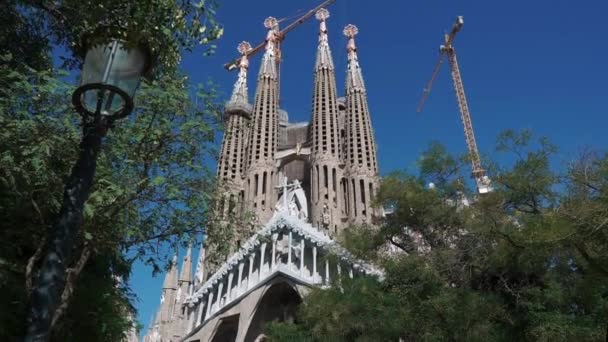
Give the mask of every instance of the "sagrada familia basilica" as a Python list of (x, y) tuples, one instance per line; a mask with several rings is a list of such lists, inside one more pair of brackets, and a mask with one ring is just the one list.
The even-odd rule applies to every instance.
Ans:
[(249, 102), (247, 82), (249, 43), (243, 42), (238, 46), (242, 56), (239, 65), (240, 71), (231, 97), (225, 107), (226, 128), (217, 170), (218, 178), (228, 187), (225, 204), (219, 207), (220, 214), (238, 218), (246, 213), (255, 218), (255, 231), (249, 234), (237, 233), (232, 240), (231, 253), (221, 264), (211, 265), (204, 257), (213, 251), (202, 247), (194, 274), (191, 248), (186, 255), (179, 275), (176, 257), (164, 281), (159, 309), (155, 320), (148, 329), (144, 342), (264, 341), (264, 325), (271, 321), (294, 321), (297, 306), (312, 286), (326, 286), (334, 279), (364, 275), (382, 276), (382, 272), (352, 256), (335, 242), (335, 238), (351, 224), (371, 224), (382, 212), (371, 205), (379, 184), (377, 157), (366, 92), (355, 41), (357, 27), (348, 24), (344, 29), (348, 57), (344, 95), (339, 97), (335, 79), (335, 71), (326, 27), (329, 11), (322, 9), (316, 13), (320, 28), (314, 75), (311, 123), (289, 123), (287, 112), (279, 108), (279, 84), (278, 79), (279, 41), (277, 20), (271, 17), (264, 22), (268, 32), (253, 103)]

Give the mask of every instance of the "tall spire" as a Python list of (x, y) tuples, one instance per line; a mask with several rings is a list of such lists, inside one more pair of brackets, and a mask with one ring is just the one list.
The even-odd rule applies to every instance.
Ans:
[(183, 262), (180, 276), (179, 278), (180, 282), (188, 282), (188, 283), (192, 281), (192, 260), (191, 256), (192, 252), (192, 246), (190, 243), (188, 246), (187, 252), (183, 260)]
[(352, 222), (358, 224), (371, 222), (374, 215), (371, 203), (378, 187), (378, 171), (376, 153), (376, 148), (368, 105), (366, 92), (354, 37), (359, 33), (355, 25), (347, 25), (343, 32), (348, 39), (347, 47), (348, 57), (348, 63), (346, 79), (346, 119), (345, 130), (347, 142), (345, 154), (345, 159), (348, 171), (348, 204), (349, 216)]
[(358, 34), (358, 28), (354, 25), (350, 24), (345, 27), (343, 32), (345, 36), (349, 38), (347, 46), (348, 58), (348, 70), (346, 78), (346, 85), (347, 93), (354, 91), (358, 91), (365, 92), (365, 85), (363, 80), (362, 73), (358, 60), (357, 50), (354, 37)]
[(316, 17), (320, 22), (319, 40), (316, 57), (313, 95), (311, 129), (312, 133), (311, 180), (311, 197), (312, 224), (318, 228), (327, 230), (332, 234), (337, 233), (337, 229), (345, 215), (345, 208), (342, 204), (343, 175), (342, 148), (338, 116), (339, 111), (338, 106), (334, 66), (328, 41), (326, 21), (329, 17), (329, 12), (323, 8), (316, 12)]
[(238, 45), (237, 49), (241, 55), (241, 59), (239, 65), (239, 72), (237, 80), (234, 86), (232, 94), (230, 99), (226, 105), (226, 111), (229, 113), (235, 112), (240, 110), (245, 111), (248, 115), (251, 111), (251, 105), (248, 99), (247, 74), (249, 63), (247, 53), (251, 48), (250, 43), (243, 41)]
[(264, 26), (268, 29), (266, 40), (265, 52), (262, 60), (259, 73), (259, 77), (266, 76), (274, 78), (278, 77), (277, 76), (277, 62), (279, 57), (278, 42), (278, 22), (276, 18), (272, 17), (267, 17), (264, 22)]
[(178, 284), (177, 283), (178, 278), (177, 271), (177, 252), (173, 257), (171, 266), (165, 277), (164, 283), (163, 285), (163, 289), (176, 289)]
[(252, 110), (248, 97), (247, 74), (249, 63), (247, 54), (251, 49), (251, 45), (244, 41), (238, 45), (237, 49), (241, 55), (238, 78), (234, 86), (231, 98), (226, 104), (224, 117), (225, 123), (225, 132), (222, 140), (221, 151), (218, 161), (217, 174), (218, 178), (226, 193), (218, 199), (215, 215), (221, 220), (229, 216), (240, 216), (244, 198), (243, 180), (246, 166), (246, 154), (249, 132), (249, 126)]
[(218, 165), (217, 172), (220, 179), (232, 186), (233, 197), (237, 196), (239, 191), (241, 178), (244, 172), (245, 154), (248, 131), (248, 123), (251, 113), (252, 107), (248, 100), (247, 73), (249, 63), (247, 56), (247, 52), (251, 49), (251, 45), (247, 42), (243, 42), (238, 45), (238, 50), (241, 54), (240, 68), (238, 77), (233, 89), (232, 95), (225, 107), (226, 130), (222, 142), (220, 157), (218, 161)]
[(248, 205), (247, 209), (255, 214), (259, 222), (266, 222), (272, 215), (276, 199), (274, 186), (275, 182), (275, 156), (278, 146), (278, 100), (279, 92), (277, 67), (278, 55), (278, 23), (275, 18), (269, 17), (263, 22), (268, 31), (266, 42), (266, 49), (262, 60), (257, 82), (256, 92), (253, 110), (253, 120), (250, 131), (249, 138), (247, 164), (247, 171), (248, 177), (244, 183), (246, 197), (245, 201)]
[(329, 47), (327, 31), (326, 25), (326, 21), (329, 17), (329, 12), (326, 8), (322, 8), (317, 12), (315, 16), (320, 22), (319, 42), (317, 52), (315, 70), (322, 68), (334, 69), (333, 60), (331, 55), (331, 51)]
[(173, 258), (172, 263), (170, 269), (166, 275), (163, 286), (160, 309), (161, 317), (160, 315), (161, 324), (166, 325), (173, 315), (173, 311), (175, 306), (176, 294), (178, 288), (177, 251)]

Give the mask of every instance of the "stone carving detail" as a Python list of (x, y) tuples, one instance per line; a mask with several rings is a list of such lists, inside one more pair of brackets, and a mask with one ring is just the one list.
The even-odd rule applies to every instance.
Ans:
[(328, 230), (331, 224), (331, 216), (329, 207), (326, 204), (323, 205), (322, 218), (322, 225), (324, 229)]
[(307, 199), (303, 189), (300, 183), (297, 179), (290, 184), (288, 184), (287, 177), (281, 175), (278, 177), (282, 177), (282, 184), (279, 188), (282, 192), (281, 196), (275, 206), (275, 211), (287, 213), (289, 216), (293, 216), (305, 221), (308, 219), (308, 210)]

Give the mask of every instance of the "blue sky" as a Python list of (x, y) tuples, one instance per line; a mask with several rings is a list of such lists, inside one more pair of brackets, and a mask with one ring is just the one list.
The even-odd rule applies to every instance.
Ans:
[[(492, 156), (497, 135), (505, 129), (530, 129), (538, 135), (547, 136), (561, 148), (555, 163), (568, 163), (584, 146), (603, 150), (608, 144), (607, 126), (608, 68), (604, 63), (608, 50), (605, 14), (608, 10), (608, 1), (594, 0), (585, 1), (561, 0), (457, 1), (337, 0), (329, 9), (331, 16), (328, 22), (329, 38), (337, 73), (338, 92), (343, 92), (346, 63), (345, 39), (341, 30), (348, 22), (358, 26), (357, 46), (367, 88), (369, 103), (378, 151), (381, 174), (400, 169), (413, 170), (418, 157), (432, 139), (440, 141), (453, 153), (463, 153), (466, 148), (448, 66), (446, 62), (422, 113), (416, 114), (416, 106), (436, 61), (444, 32), (450, 29), (457, 15), (464, 15), (465, 24), (455, 43), (479, 148), (482, 153)], [(213, 79), (227, 96), (230, 92), (237, 73), (225, 72), (221, 65), (237, 56), (236, 45), (244, 39), (256, 44), (265, 38), (265, 30), (262, 23), (267, 16), (290, 17), (315, 6), (322, 1), (302, 0), (222, 0), (217, 19), (226, 27), (214, 56), (204, 58), (199, 52), (187, 55), (182, 64), (184, 71), (195, 83)], [(308, 121), (310, 117), (314, 61), (317, 42), (318, 22), (313, 19), (291, 32), (282, 45), (283, 62), (281, 72), (281, 107), (289, 111), (290, 121)], [(146, 325), (158, 306), (163, 276), (151, 277), (151, 269), (140, 265), (135, 268), (130, 284), (139, 296), (139, 321)], [(253, 96), (260, 55), (251, 60), (249, 90)]]

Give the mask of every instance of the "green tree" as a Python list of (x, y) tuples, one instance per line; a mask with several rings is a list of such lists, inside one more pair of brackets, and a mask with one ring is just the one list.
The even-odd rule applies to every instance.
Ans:
[[(141, 258), (159, 270), (163, 269), (166, 258), (162, 246), (185, 244), (194, 236), (200, 235), (207, 224), (207, 214), (215, 192), (215, 185), (211, 171), (204, 165), (204, 160), (215, 155), (213, 140), (219, 109), (213, 88), (199, 88), (197, 101), (189, 101), (189, 88), (185, 79), (167, 77), (143, 85), (138, 97), (137, 113), (114, 130), (107, 138), (99, 160), (98, 171), (92, 195), (85, 208), (84, 229), (75, 246), (74, 272), (88, 263), (89, 258), (104, 260), (107, 275), (120, 276), (127, 281), (131, 263)], [(2, 313), (7, 314), (22, 310), (51, 224), (59, 208), (64, 180), (76, 155), (79, 137), (78, 119), (65, 102), (65, 96), (71, 88), (51, 73), (36, 73), (32, 75), (11, 75), (18, 78), (7, 91), (21, 95), (2, 99), (0, 123), (4, 128), (1, 134), (0, 199), (1, 229), (3, 270), (12, 275), (1, 286), (16, 295), (7, 297)], [(15, 323), (5, 325), (7, 336), (19, 336), (25, 317), (10, 315)], [(71, 274), (66, 291), (73, 291), (79, 271)], [(107, 278), (107, 282), (119, 286), (115, 279)], [(207, 234), (214, 236), (219, 230), (208, 230)], [(55, 314), (60, 316), (67, 307), (63, 307)], [(41, 98), (33, 103), (30, 98)], [(39, 78), (45, 82), (34, 83)]]
[[(587, 153), (560, 174), (552, 170), (550, 161), (557, 149), (545, 139), (534, 140), (529, 132), (506, 131), (498, 138), (497, 151), (506, 154), (507, 165), (492, 164), (495, 192), (481, 196), (474, 194), (465, 181), (466, 158), (449, 156), (443, 146), (433, 143), (420, 160), (420, 173), (416, 175), (397, 173), (385, 178), (376, 199), (377, 205), (393, 208), (393, 213), (382, 219), (377, 228), (353, 227), (342, 238), (342, 243), (354, 253), (379, 265), (385, 270), (384, 279), (343, 279), (328, 289), (314, 289), (300, 307), (296, 325), (275, 322), (267, 329), (270, 340), (349, 341), (514, 341), (604, 341), (607, 337), (608, 317), (607, 236), (606, 195), (608, 175), (608, 155)], [(387, 253), (388, 248), (398, 252)]]
[[(138, 259), (149, 263), (157, 271), (167, 266), (166, 245), (179, 246), (200, 235), (209, 220), (208, 213), (217, 192), (212, 173), (206, 166), (206, 161), (215, 156), (214, 138), (221, 106), (215, 88), (210, 84), (194, 88), (177, 69), (181, 54), (199, 45), (212, 49), (210, 42), (221, 35), (221, 27), (214, 22), (216, 2), (143, 0), (135, 2), (113, 1), (38, 1), (10, 0), (1, 10), (8, 19), (0, 24), (0, 124), (3, 128), (0, 134), (0, 261), (0, 340), (21, 340), (25, 327), (25, 311), (51, 226), (59, 210), (64, 182), (77, 155), (80, 136), (80, 120), (71, 108), (70, 97), (74, 87), (69, 81), (70, 73), (60, 72), (51, 66), (51, 49), (65, 50), (64, 65), (74, 72), (85, 44), (93, 44), (117, 37), (136, 43), (146, 40), (153, 51), (157, 66), (154, 77), (143, 83), (136, 97), (136, 111), (108, 134), (99, 158), (93, 192), (85, 207), (83, 227), (74, 244), (74, 260), (70, 263), (61, 305), (53, 317), (53, 341), (118, 341), (134, 323), (129, 318), (134, 312), (128, 280), (132, 264)], [(218, 229), (208, 229), (204, 232), (210, 236), (220, 233)]]

